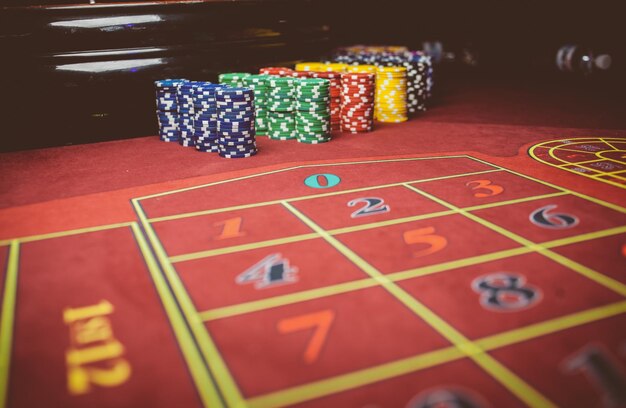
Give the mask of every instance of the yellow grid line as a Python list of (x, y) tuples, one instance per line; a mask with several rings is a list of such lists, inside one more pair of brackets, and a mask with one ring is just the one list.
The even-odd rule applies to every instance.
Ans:
[[(455, 347), (448, 347), (436, 350), (336, 376), (253, 397), (247, 400), (248, 406), (254, 408), (277, 407), (299, 403), (352, 389), (377, 382), (386, 380), (464, 358), (465, 354)], [(626, 301), (619, 302), (558, 317), (547, 321), (534, 324), (474, 340), (474, 343), (486, 351), (491, 351), (518, 343), (586, 324), (617, 316), (626, 312)]]
[(282, 203), (296, 216), (320, 234), (329, 243), (374, 279), (378, 281), (386, 290), (453, 344), (521, 400), (533, 407), (550, 407), (555, 405), (544, 396), (496, 360), (487, 354), (445, 321), (420, 302), (391, 281), (377, 270), (339, 241), (325, 231), (311, 220), (288, 203)]
[(6, 245), (15, 240), (19, 240), (21, 243), (25, 243), (67, 236), (87, 233), (130, 226), (133, 222), (125, 222), (121, 223), (117, 223), (91, 227), (69, 230), (50, 233), (19, 237), (6, 240), (0, 240), (0, 246)]
[(286, 406), (332, 394), (395, 377), (403, 374), (417, 371), (459, 359), (465, 356), (457, 347), (448, 347), (442, 349), (395, 361), (355, 371), (345, 374), (281, 390), (251, 398), (246, 401), (248, 408), (270, 408)]
[(586, 164), (594, 163), (599, 162), (604, 160), (606, 159), (601, 158), (599, 159), (590, 160), (579, 162), (566, 162), (563, 164), (556, 166), (560, 168), (566, 166), (571, 166), (573, 165), (578, 166)]
[(256, 249), (285, 244), (299, 242), (319, 238), (318, 234), (312, 233), (293, 236), (269, 240), (238, 245), (214, 249), (195, 252), (173, 256), (169, 258), (171, 263), (176, 263), (199, 259), (221, 255)]
[[(369, 278), (347, 282), (304, 291), (247, 302), (206, 310), (199, 313), (200, 317), (203, 321), (209, 321), (267, 309), (352, 291), (375, 286), (380, 283)], [(477, 256), (396, 272), (386, 275), (390, 281), (396, 282), (446, 271), (528, 253), (537, 252), (534, 248), (518, 247)], [(626, 226), (623, 226), (579, 235), (542, 243), (541, 246), (547, 248), (553, 248), (592, 240), (620, 234), (626, 232)]]
[[(592, 175), (575, 171), (575, 170), (553, 163), (540, 158), (534, 152), (539, 148), (547, 149), (550, 156), (562, 162), (568, 163), (555, 157), (552, 152), (553, 147), (548, 147), (543, 145), (558, 141), (559, 140), (554, 140), (541, 143), (530, 147), (528, 154), (534, 159), (546, 165), (570, 172), (570, 173), (585, 177), (595, 181), (600, 181), (622, 189), (626, 188), (625, 185), (607, 179), (595, 178), (604, 175), (603, 173)], [(586, 140), (575, 143), (587, 143), (596, 141), (597, 143), (598, 138), (584, 138)], [(561, 146), (566, 146), (571, 144), (563, 144), (558, 146), (560, 150), (565, 150), (580, 153), (585, 151), (580, 151), (562, 148)], [(614, 139), (608, 139), (612, 142), (626, 142), (626, 139), (616, 138)], [(581, 140), (582, 138), (574, 138), (568, 140)], [(474, 158), (472, 159), (483, 162), (484, 161)], [(570, 163), (574, 167), (577, 163)], [(591, 152), (585, 152), (591, 154), (596, 154)], [(605, 137), (602, 141), (606, 142)], [(592, 171), (597, 172), (597, 169)]]
[(18, 240), (13, 240), (10, 245), (5, 280), (4, 292), (2, 302), (2, 310), (0, 316), (0, 407), (6, 407), (8, 395), (10, 365), (11, 359), (16, 301), (17, 291), (19, 262), (20, 244)]
[(524, 246), (535, 250), (546, 257), (566, 267), (571, 269), (605, 287), (623, 296), (626, 296), (626, 286), (618, 281), (584, 266), (569, 259), (546, 248), (540, 244), (533, 242), (486, 220), (464, 210), (458, 208), (442, 200), (407, 184), (407, 187), (426, 197), (431, 199), (451, 209), (456, 209), (459, 213), (483, 226), (488, 228)]
[[(132, 199), (133, 205), (151, 245), (156, 254), (166, 278), (175, 296), (196, 340), (201, 353), (209, 367), (214, 378), (225, 399), (227, 406), (242, 406), (243, 398), (215, 343), (199, 318), (196, 310), (180, 278), (168, 258), (155, 232), (149, 223), (144, 212), (137, 199)], [(202, 393), (213, 392), (200, 387), (198, 391)]]
[[(357, 192), (396, 187), (400, 186), (406, 182), (398, 182), (392, 183), (351, 189), (296, 197), (286, 198), (248, 204), (192, 212), (152, 218), (147, 219), (152, 223), (181, 219), (232, 211), (279, 204), (283, 201), (294, 202), (347, 194)], [(483, 174), (504, 171), (501, 169), (488, 170), (444, 176), (426, 179), (418, 179), (409, 182), (414, 183), (420, 183), (443, 180), (453, 178), (457, 178), (466, 176)]]
[(599, 138), (599, 140), (600, 140), (604, 143), (611, 147), (614, 151), (615, 150), (619, 151), (621, 149), (618, 149), (609, 142), (604, 138)]
[[(589, 196), (566, 188), (549, 183), (521, 173), (498, 166), (492, 165), (498, 167), (503, 170), (510, 173), (544, 185), (567, 193), (592, 202), (611, 209), (622, 213), (626, 214), (626, 208), (620, 206), (615, 204), (610, 203), (606, 201)], [(470, 156), (466, 156), (469, 158), (476, 161), (486, 164), (489, 163), (480, 159)]]
[[(185, 254), (181, 254), (170, 257), (170, 262), (174, 263), (205, 258), (214, 256), (267, 247), (277, 245), (319, 238), (319, 235), (310, 233), (269, 240), (208, 250), (199, 251)], [(455, 214), (454, 210), (447, 210), (433, 213), (424, 214), (365, 224), (328, 230), (331, 235), (338, 235), (383, 227), (445, 216)], [(470, 211), (497, 207), (565, 195), (565, 191), (547, 194), (527, 197), (473, 206), (464, 209)]]
[(592, 175), (591, 177), (595, 178), (605, 176), (611, 176), (624, 179), (624, 177), (618, 175), (618, 174), (626, 172), (626, 170), (622, 169), (621, 170), (617, 170), (612, 172), (603, 172), (600, 174)]
[(453, 155), (449, 156), (431, 156), (427, 157), (394, 159), (372, 160), (334, 163), (309, 164), (303, 165), (299, 165), (276, 170), (269, 171), (220, 181), (184, 188), (154, 194), (141, 197), (134, 199), (139, 201), (189, 191), (236, 181), (244, 180), (278, 173), (308, 168), (324, 167), (328, 166), (330, 167), (345, 166), (361, 164), (400, 162), (411, 161), (421, 161), (445, 159), (463, 158), (467, 157), (464, 155)]
[(594, 308), (536, 323), (520, 328), (516, 328), (508, 331), (485, 337), (474, 341), (478, 346), (486, 349), (491, 350), (533, 339), (549, 334), (607, 318), (621, 314), (626, 313), (626, 300)]
[(150, 250), (149, 246), (137, 223), (132, 223), (131, 228), (134, 236), (146, 263), (160, 299), (162, 303), (173, 329), (176, 339), (188, 366), (193, 380), (202, 402), (205, 407), (223, 407), (223, 404), (214, 386), (208, 373), (201, 360), (201, 356), (196, 346), (172, 295), (167, 286), (167, 284), (158, 267), (157, 262)]

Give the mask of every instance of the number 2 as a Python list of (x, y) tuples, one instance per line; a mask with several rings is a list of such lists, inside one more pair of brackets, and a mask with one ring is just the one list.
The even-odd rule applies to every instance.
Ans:
[(355, 218), (379, 214), (386, 213), (390, 211), (390, 207), (384, 203), (383, 199), (375, 197), (370, 197), (366, 198), (360, 198), (349, 201), (347, 204), (349, 207), (353, 207), (361, 203), (366, 203), (363, 207), (356, 211), (351, 214), (351, 218)]

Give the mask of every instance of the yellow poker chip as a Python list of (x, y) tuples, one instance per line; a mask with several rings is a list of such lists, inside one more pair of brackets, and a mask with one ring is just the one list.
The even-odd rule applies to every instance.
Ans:
[(352, 65), (346, 67), (347, 72), (353, 72), (360, 73), (358, 72), (368, 73), (372, 73), (376, 74), (377, 70), (377, 67), (373, 65)]
[(324, 65), (323, 70), (329, 72), (336, 72), (345, 73), (347, 70), (348, 64), (342, 63), (327, 63), (325, 64)]
[(376, 120), (381, 122), (396, 123), (407, 121), (407, 71), (405, 67), (393, 66), (395, 67), (378, 67), (377, 71), (375, 113)]
[(305, 71), (320, 72), (325, 71), (325, 64), (321, 62), (304, 62), (300, 63), (295, 64), (295, 70), (298, 71)]

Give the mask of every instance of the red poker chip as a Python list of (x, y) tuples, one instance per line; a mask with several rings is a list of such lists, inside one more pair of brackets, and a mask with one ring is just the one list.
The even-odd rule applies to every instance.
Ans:
[(259, 70), (259, 73), (262, 74), (278, 76), (290, 76), (295, 72), (291, 69), (286, 67), (264, 67)]
[(374, 106), (371, 105), (373, 104), (361, 104), (359, 105), (344, 105), (342, 108), (342, 112), (361, 112), (374, 110)]
[(307, 71), (295, 71), (291, 73), (291, 76), (297, 78), (313, 78), (312, 73), (313, 72)]
[(322, 72), (314, 72), (315, 77), (319, 78), (330, 79), (340, 79), (342, 76), (342, 74), (338, 72), (332, 71), (326, 71)]
[(342, 120), (347, 121), (351, 121), (358, 122), (369, 121), (373, 119), (367, 115), (342, 115)]
[(372, 122), (372, 118), (356, 117), (343, 117), (342, 119), (343, 123), (348, 123), (354, 125), (370, 124)]
[(341, 126), (344, 128), (357, 129), (367, 129), (372, 127), (374, 123), (357, 123), (345, 122), (341, 122)]

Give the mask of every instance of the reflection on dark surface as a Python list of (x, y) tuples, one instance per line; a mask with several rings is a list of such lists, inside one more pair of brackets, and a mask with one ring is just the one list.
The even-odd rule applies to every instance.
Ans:
[[(479, 75), (483, 78), (499, 77), (514, 82), (522, 79), (541, 87), (541, 81), (569, 81), (572, 87), (598, 89), (598, 94), (623, 93), (626, 26), (622, 22), (618, 3), (605, 0), (582, 4), (561, 0), (549, 2), (422, 0), (266, 0), (122, 1), (30, 0), (2, 0), (0, 12), (0, 51), (3, 62), (0, 66), (0, 86), (8, 97), (1, 113), (4, 125), (0, 139), (0, 150), (5, 150), (151, 135), (156, 133), (153, 81), (167, 77), (216, 80), (218, 72), (254, 71), (263, 66), (289, 65), (299, 60), (317, 60), (338, 45), (365, 44), (397, 44), (420, 50), (424, 41), (442, 41), (441, 55), (455, 64), (442, 62), (439, 72), (463, 80)], [(563, 44), (577, 44), (613, 56), (610, 72), (579, 77), (556, 72), (555, 54)]]
[(0, 148), (6, 150), (152, 135), (156, 133), (153, 80), (171, 77), (183, 77), (191, 79), (217, 80), (217, 73), (234, 70), (254, 70), (267, 65), (290, 64), (301, 58), (317, 58), (331, 49), (328, 18), (320, 1), (296, 0), (277, 1), (248, 1), (174, 2), (94, 5), (41, 7), (6, 7), (0, 16), (2, 54), (10, 59), (11, 63), (2, 65), (3, 88), (11, 95), (9, 107), (2, 113), (12, 120), (2, 133)]

